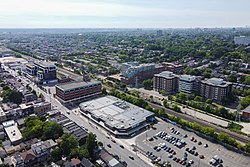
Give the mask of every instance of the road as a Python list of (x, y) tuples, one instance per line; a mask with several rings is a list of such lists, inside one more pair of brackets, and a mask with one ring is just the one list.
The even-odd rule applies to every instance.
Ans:
[[(51, 102), (52, 105), (54, 109), (56, 109), (73, 121), (79, 125), (82, 126), (86, 127), (89, 131), (89, 132), (93, 132), (97, 136), (97, 140), (103, 142), (104, 145), (107, 150), (111, 153), (115, 154), (119, 156), (121, 160), (125, 161), (128, 165), (128, 167), (150, 167), (150, 166), (147, 162), (143, 161), (140, 157), (136, 155), (136, 153), (132, 151), (132, 147), (129, 145), (124, 145), (125, 148), (121, 148), (119, 143), (125, 143), (114, 138), (115, 142), (116, 141), (115, 143), (111, 141), (112, 136), (107, 135), (106, 131), (104, 130), (100, 127), (89, 121), (85, 117), (81, 116), (78, 112), (79, 108), (77, 108), (70, 110), (64, 106), (55, 98), (54, 98), (52, 94), (49, 94), (45, 92), (38, 87), (34, 84), (29, 81), (28, 79), (23, 76), (19, 76), (15, 71), (8, 69), (8, 71), (22, 81), (25, 85), (29, 84), (31, 88), (35, 90), (38, 94), (42, 93), (45, 99), (45, 100)], [(133, 156), (134, 160), (129, 159), (129, 155)], [(111, 144), (111, 148), (107, 147), (107, 144)], [(70, 114), (67, 114), (67, 111), (70, 111)]]

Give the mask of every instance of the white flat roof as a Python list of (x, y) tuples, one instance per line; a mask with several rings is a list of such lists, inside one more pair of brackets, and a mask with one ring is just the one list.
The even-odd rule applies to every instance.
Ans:
[(151, 112), (117, 98), (112, 96), (106, 96), (100, 98), (85, 102), (84, 102), (80, 104), (80, 108), (83, 110), (88, 111), (94, 116), (101, 119), (101, 120), (107, 124), (112, 127), (121, 128), (121, 129), (126, 128), (132, 127), (140, 123), (145, 121), (147, 117), (152, 116), (155, 114)]
[(17, 124), (10, 126), (5, 128), (5, 130), (9, 138), (12, 143), (16, 141), (18, 141), (22, 139), (22, 135), (17, 126)]

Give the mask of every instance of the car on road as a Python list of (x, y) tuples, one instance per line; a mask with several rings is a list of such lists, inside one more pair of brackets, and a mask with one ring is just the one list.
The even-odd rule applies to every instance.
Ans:
[(123, 149), (124, 149), (124, 146), (122, 145), (119, 146)]
[(115, 143), (117, 142), (113, 139), (110, 140), (114, 143)]
[(130, 159), (133, 160), (134, 160), (134, 157), (133, 156), (129, 156)]
[(111, 145), (109, 144), (107, 144), (107, 147), (111, 148)]

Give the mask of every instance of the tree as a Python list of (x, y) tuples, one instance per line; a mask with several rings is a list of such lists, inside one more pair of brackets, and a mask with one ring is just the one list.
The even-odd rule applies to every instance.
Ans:
[(56, 139), (62, 136), (63, 132), (63, 129), (61, 125), (55, 122), (47, 122), (44, 124), (43, 131), (43, 138), (46, 139)]
[(96, 136), (91, 132), (90, 132), (87, 137), (86, 140), (86, 147), (90, 155), (93, 156), (93, 151), (97, 146)]
[(244, 148), (246, 152), (250, 152), (250, 143), (246, 143), (248, 144), (245, 144)]
[(7, 89), (8, 90), (4, 90), (1, 94), (1, 97), (3, 97), (3, 102), (12, 102), (18, 104), (20, 104), (22, 101), (23, 95), (22, 93), (15, 90)]
[(245, 77), (245, 81), (242, 83), (249, 85), (250, 85), (250, 74), (246, 76)]
[(202, 97), (198, 96), (195, 96), (194, 100), (200, 102), (202, 101)]
[(163, 94), (161, 95), (166, 96), (167, 94), (168, 93), (164, 90), (160, 90), (160, 94)]
[(102, 94), (107, 95), (107, 91), (105, 87), (103, 87), (102, 90)]
[(237, 82), (237, 75), (233, 74), (230, 74), (227, 79), (229, 82)]
[(61, 148), (62, 152), (63, 155), (68, 156), (72, 150), (77, 148), (79, 145), (78, 140), (72, 135), (68, 133), (65, 133), (61, 138), (61, 142), (59, 146)]
[(59, 161), (62, 157), (62, 150), (58, 147), (56, 148), (52, 151), (51, 156), (54, 162), (55, 161)]
[(213, 100), (209, 98), (209, 99), (206, 100), (207, 105), (208, 104), (212, 104), (212, 102)]
[(142, 84), (144, 88), (150, 90), (148, 89), (152, 89), (153, 83), (152, 79), (146, 79), (148, 80), (144, 80), (142, 83)]
[(250, 106), (250, 97), (248, 96), (243, 98), (242, 98), (240, 102), (241, 108), (242, 109), (246, 108), (249, 104)]

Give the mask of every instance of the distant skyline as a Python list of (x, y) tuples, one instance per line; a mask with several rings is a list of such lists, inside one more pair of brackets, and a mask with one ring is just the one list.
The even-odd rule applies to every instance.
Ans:
[(250, 14), (249, 10), (250, 4), (250, 0), (167, 0), (0, 0), (0, 28), (176, 28), (215, 27), (242, 27), (250, 25)]

